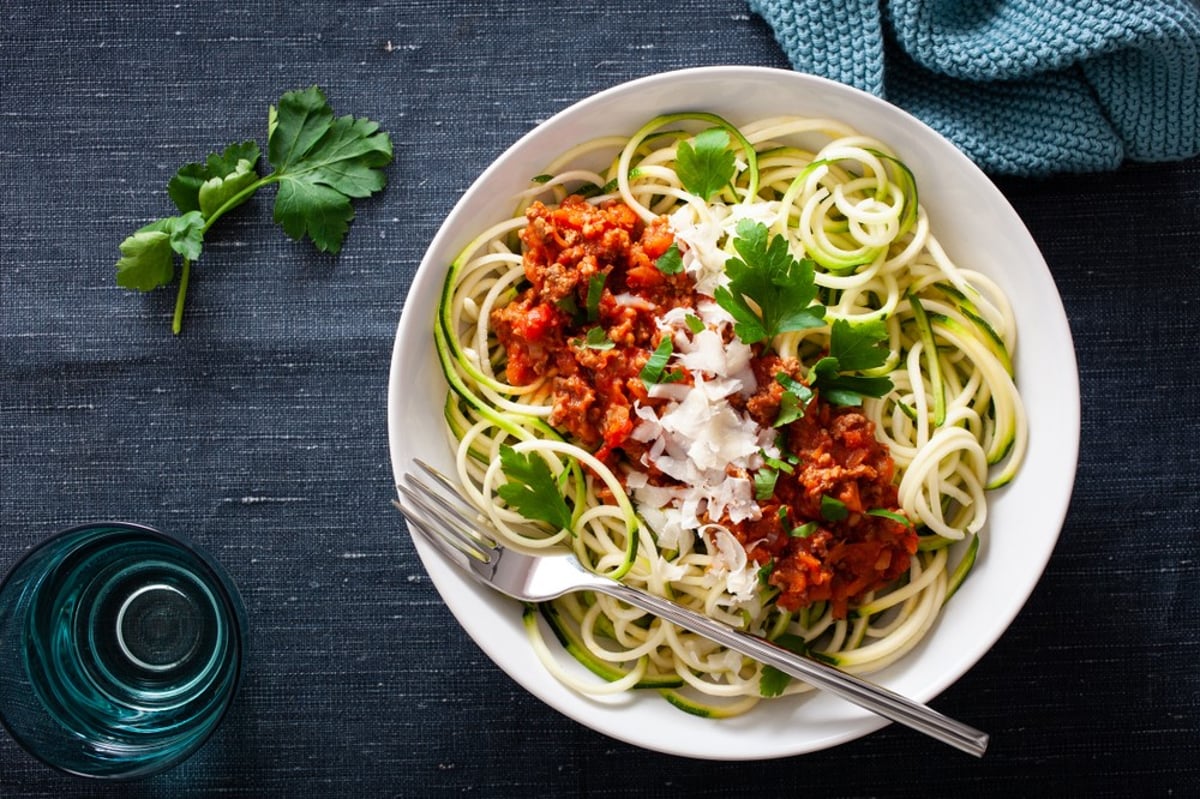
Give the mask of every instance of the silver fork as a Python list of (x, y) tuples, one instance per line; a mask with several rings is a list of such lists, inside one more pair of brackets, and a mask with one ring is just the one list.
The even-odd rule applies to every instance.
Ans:
[(980, 758), (988, 745), (988, 735), (885, 688), (810, 657), (792, 652), (762, 638), (742, 631), (659, 597), (586, 570), (571, 553), (531, 555), (499, 544), (487, 529), (490, 524), (472, 508), (469, 517), (461, 508), (471, 507), (451, 480), (421, 460), (414, 461), (432, 481), (409, 472), (397, 486), (400, 499), (396, 504), (406, 517), (411, 530), (478, 581), (513, 598), (533, 602), (549, 601), (571, 592), (589, 590), (609, 595), (639, 608), (869, 710)]

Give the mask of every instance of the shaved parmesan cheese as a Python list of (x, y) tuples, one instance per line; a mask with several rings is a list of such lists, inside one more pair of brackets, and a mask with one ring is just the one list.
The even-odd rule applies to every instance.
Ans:
[(662, 430), (683, 443), (689, 456), (700, 469), (722, 469), (727, 465), (754, 454), (757, 449), (757, 425), (747, 417), (743, 417), (727, 403), (713, 400), (704, 389), (704, 381), (698, 378), (696, 388), (689, 392), (684, 401), (667, 410), (659, 419)]
[(704, 323), (704, 329), (692, 335), (687, 319), (694, 314), (687, 308), (673, 308), (658, 321), (659, 328), (672, 334), (675, 361), (693, 373), (700, 373), (705, 377), (710, 395), (723, 397), (737, 392), (749, 397), (757, 390), (757, 382), (751, 367), (753, 352), (751, 348), (732, 335), (733, 318), (711, 299), (699, 302), (694, 315)]
[(692, 387), (685, 384), (673, 383), (657, 383), (647, 387), (647, 392), (649, 397), (659, 399), (666, 399), (680, 402), (684, 400)]
[(727, 512), (732, 522), (736, 522), (758, 519), (762, 513), (754, 499), (754, 486), (750, 479), (742, 477), (729, 477), (718, 485), (710, 496), (707, 510), (711, 518), (720, 518)]
[(715, 649), (704, 656), (702, 661), (708, 669), (716, 673), (722, 673), (737, 674), (744, 665), (745, 657), (735, 650), (723, 649)]
[(705, 525), (702, 531), (712, 557), (715, 570), (739, 571), (745, 568), (748, 562), (748, 556), (738, 541), (727, 528), (716, 524)]
[[(763, 455), (778, 457), (774, 429), (762, 428), (729, 400), (734, 396), (751, 397), (758, 389), (752, 366), (753, 350), (733, 334), (734, 318), (711, 298), (716, 288), (724, 282), (724, 264), (728, 256), (716, 243), (726, 239), (743, 217), (772, 224), (779, 211), (771, 203), (731, 206), (715, 205), (706, 209), (682, 208), (668, 220), (679, 244), (684, 266), (697, 282), (697, 292), (704, 296), (694, 309), (676, 306), (657, 319), (658, 328), (671, 337), (672, 351), (668, 366), (686, 370), (691, 381), (647, 385), (648, 396), (658, 402), (652, 406), (634, 403), (632, 439), (647, 445), (640, 463), (673, 481), (663, 486), (652, 484), (646, 473), (632, 471), (626, 481), (640, 514), (664, 548), (675, 549), (685, 540), (687, 531), (710, 530), (705, 536), (713, 563), (709, 575), (739, 607), (756, 600), (759, 569), (730, 531), (716, 523), (727, 518), (732, 524), (762, 518), (750, 473), (763, 466)], [(697, 317), (704, 327), (693, 331)]]
[(657, 306), (645, 298), (639, 295), (627, 292), (616, 294), (613, 298), (617, 305), (647, 311), (653, 312)]
[(723, 581), (726, 590), (738, 603), (755, 601), (757, 597), (758, 581), (758, 566), (750, 560), (741, 545), (728, 529), (720, 525), (711, 524), (703, 528), (703, 536), (713, 560), (709, 575), (710, 580)]
[(673, 507), (680, 513), (679, 529), (695, 529), (705, 522), (727, 517), (734, 522), (758, 519), (761, 514), (748, 473), (762, 466), (762, 453), (777, 456), (773, 430), (763, 428), (728, 401), (734, 395), (750, 396), (758, 387), (751, 366), (752, 350), (731, 334), (732, 318), (712, 300), (703, 300), (694, 311), (706, 327), (693, 333), (688, 323), (692, 310), (674, 307), (659, 320), (660, 329), (672, 336), (674, 348), (671, 363), (687, 370), (694, 383), (660, 383), (647, 387), (650, 398), (667, 401), (656, 409), (635, 403), (634, 414), (637, 423), (630, 437), (649, 446), (642, 458), (642, 465), (652, 467), (681, 485), (670, 487), (650, 486), (644, 479), (631, 486), (638, 502), (656, 509)]
[(719, 246), (719, 242), (731, 239), (738, 224), (742, 219), (751, 219), (771, 227), (778, 221), (781, 210), (778, 201), (740, 202), (731, 206), (717, 203), (701, 208), (689, 205), (680, 208), (668, 218), (668, 224), (681, 248), (683, 268), (696, 280), (697, 291), (712, 296), (717, 288), (728, 281), (725, 271), (725, 262), (731, 255)]
[(724, 345), (719, 334), (714, 330), (706, 328), (695, 335), (686, 351), (682, 353), (678, 360), (684, 366), (690, 370), (703, 372), (711, 375), (726, 374), (726, 354)]
[(677, 509), (666, 507), (661, 508), (653, 507), (644, 507), (641, 511), (643, 519), (655, 535), (661, 549), (680, 549), (683, 531), (680, 521), (680, 515)]
[[(697, 291), (709, 295), (714, 294), (716, 289), (729, 280), (724, 274), (724, 263), (728, 256), (717, 244), (726, 234), (717, 219), (696, 220), (696, 209), (686, 205), (669, 217), (668, 224), (680, 246), (681, 258), (685, 271), (695, 279)], [(714, 206), (711, 210), (715, 210), (724, 206)]]

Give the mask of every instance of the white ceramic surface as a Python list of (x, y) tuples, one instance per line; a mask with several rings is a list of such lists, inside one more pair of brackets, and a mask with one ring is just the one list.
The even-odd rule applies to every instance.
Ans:
[[(871, 678), (919, 701), (930, 701), (974, 665), (1005, 631), (1034, 588), (1054, 547), (1068, 505), (1077, 461), (1080, 427), (1078, 377), (1070, 331), (1054, 282), (1033, 239), (1005, 198), (969, 160), (934, 131), (901, 110), (867, 94), (817, 77), (758, 67), (708, 67), (655, 75), (614, 87), (571, 106), (530, 131), (484, 171), (449, 214), (423, 259), (402, 312), (392, 360), (388, 402), (390, 453), (397, 478), (414, 456), (448, 467), (452, 458), (440, 417), (446, 388), (431, 342), (435, 309), (447, 265), (479, 231), (510, 214), (514, 195), (560, 151), (602, 134), (630, 134), (655, 114), (688, 110), (713, 111), (736, 123), (779, 114), (835, 117), (890, 144), (913, 171), (935, 235), (958, 265), (982, 271), (995, 279), (1013, 301), (1018, 323), (1017, 379), (1030, 419), (1030, 448), (1020, 473), (1009, 486), (991, 494), (990, 517), (975, 570), (950, 603), (926, 640), (900, 661)], [(793, 755), (830, 747), (876, 730), (886, 722), (833, 696), (809, 695), (764, 702), (742, 717), (726, 720), (703, 720), (672, 708), (654, 692), (629, 694), (602, 702), (575, 694), (547, 674), (532, 651), (523, 630), (519, 605), (474, 584), (426, 547), (417, 548), (431, 578), (456, 618), (486, 654), (525, 689), (561, 712), (602, 733), (653, 750), (704, 759), (747, 760)]]

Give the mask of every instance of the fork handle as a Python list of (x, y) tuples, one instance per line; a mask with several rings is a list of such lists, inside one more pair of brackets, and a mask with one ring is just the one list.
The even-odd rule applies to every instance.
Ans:
[(671, 623), (723, 645), (900, 724), (923, 733), (980, 758), (987, 748), (988, 735), (881, 686), (845, 672), (813, 658), (792, 652), (765, 639), (733, 628), (660, 597), (642, 592), (611, 580), (596, 580), (592, 588), (649, 612)]

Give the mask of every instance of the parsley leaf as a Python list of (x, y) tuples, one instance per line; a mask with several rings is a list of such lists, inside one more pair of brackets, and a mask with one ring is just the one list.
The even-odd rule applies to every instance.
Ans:
[(189, 211), (183, 215), (163, 218), (144, 226), (123, 241), (119, 246), (122, 256), (116, 263), (118, 285), (147, 292), (173, 279), (175, 274), (175, 254), (193, 260), (199, 257), (202, 246), (204, 219), (199, 211)]
[(684, 268), (681, 252), (676, 242), (672, 242), (669, 248), (655, 260), (655, 265), (659, 272), (665, 275), (673, 275), (682, 272)]
[(553, 303), (560, 310), (570, 316), (574, 324), (581, 325), (586, 321), (586, 315), (578, 306), (574, 294), (568, 294)]
[(813, 261), (807, 259), (797, 260), (793, 257), (783, 236), (770, 236), (764, 224), (743, 218), (737, 225), (734, 246), (740, 256), (728, 259), (726, 267), (729, 283), (716, 289), (715, 298), (719, 305), (735, 318), (734, 331), (744, 343), (749, 344), (764, 340), (769, 341), (781, 333), (823, 326), (825, 307), (811, 304), (816, 296)]
[[(762, 697), (775, 697), (781, 695), (786, 687), (792, 680), (791, 676), (772, 666), (764, 665), (760, 673), (759, 692)], [(775, 644), (795, 653), (805, 654), (809, 648), (807, 643), (802, 637), (789, 633), (785, 633), (772, 640)]]
[(290, 237), (298, 240), (307, 235), (319, 250), (337, 254), (353, 217), (350, 199), (366, 197), (385, 187), (383, 168), (393, 157), (391, 139), (370, 120), (345, 116), (337, 119), (317, 86), (304, 90), (285, 93), (268, 114), (268, 159), (274, 171), (261, 177), (256, 169), (262, 152), (253, 140), (233, 144), (201, 161), (183, 165), (170, 180), (166, 191), (181, 215), (165, 217), (138, 229), (120, 244), (121, 257), (116, 263), (117, 283), (122, 287), (146, 292), (171, 283), (176, 278), (175, 256), (182, 258), (172, 330), (180, 333), (191, 264), (201, 256), (204, 236), (219, 218), (251, 198), (261, 187), (279, 183), (273, 217)]
[(830, 354), (816, 362), (810, 370), (809, 383), (819, 389), (825, 399), (836, 405), (860, 405), (864, 396), (883, 397), (894, 387), (887, 376), (874, 377), (849, 374), (847, 372), (878, 367), (886, 363), (889, 352), (883, 344), (887, 338), (886, 326), (879, 320), (855, 323), (840, 319), (834, 321), (831, 328)]
[(889, 519), (906, 527), (911, 527), (912, 523), (907, 517), (902, 514), (883, 508), (873, 508), (866, 511), (867, 515), (875, 516)]
[(775, 568), (775, 562), (773, 558), (764, 563), (757, 571), (756, 574), (759, 584), (764, 588), (769, 585), (769, 579)]
[(685, 323), (690, 332), (694, 335), (699, 333), (706, 329), (706, 325), (699, 317), (689, 312), (685, 317)]
[(586, 315), (588, 321), (596, 321), (599, 317), (599, 307), (607, 277), (607, 272), (596, 272), (589, 277), (586, 300)]
[(822, 518), (828, 521), (840, 521), (845, 519), (849, 516), (849, 511), (845, 503), (838, 499), (827, 495), (822, 495), (820, 502), (820, 511)]
[(390, 138), (371, 120), (346, 116), (336, 118), (320, 89), (314, 86), (306, 90), (286, 93), (280, 100), (275, 125), (268, 139), (268, 157), (279, 185), (274, 208), (274, 218), (291, 238), (300, 240), (307, 234), (319, 251), (338, 253), (354, 214), (349, 200), (368, 196), (384, 187), (386, 178), (380, 168), (391, 162), (393, 152)]
[(695, 136), (692, 144), (685, 140), (679, 142), (677, 148), (676, 171), (685, 189), (705, 201), (732, 182), (736, 169), (734, 152), (729, 149), (730, 139), (728, 132), (721, 128), (711, 128)]
[(172, 280), (175, 273), (174, 253), (170, 243), (170, 234), (164, 229), (175, 217), (157, 222), (142, 228), (126, 238), (119, 246), (122, 256), (116, 263), (117, 283), (124, 287), (144, 291), (148, 291)]
[(783, 460), (768, 455), (765, 451), (760, 449), (759, 453), (766, 465), (776, 470), (790, 474), (794, 473), (794, 466)]
[(599, 350), (606, 350), (614, 348), (615, 344), (608, 336), (603, 327), (598, 326), (589, 328), (584, 339), (573, 339), (572, 344), (577, 347)]
[(220, 153), (210, 154), (204, 163), (190, 163), (181, 168), (168, 183), (168, 195), (182, 212), (200, 211), (206, 219), (212, 216), (226, 203), (237, 198), (226, 211), (230, 210), (248, 199), (253, 192), (238, 196), (247, 188), (259, 179), (256, 169), (260, 156), (260, 150), (256, 142), (250, 140), (231, 145)]
[(851, 371), (871, 369), (885, 364), (889, 353), (888, 349), (882, 345), (887, 338), (886, 324), (880, 319), (876, 319), (853, 323), (843, 319), (836, 319), (831, 327), (830, 355), (838, 359), (839, 367), (842, 371)]
[(753, 479), (755, 490), (755, 499), (760, 501), (770, 499), (774, 494), (775, 488), (779, 474), (777, 470), (770, 468), (762, 468), (755, 472)]
[(784, 372), (778, 372), (775, 377), (776, 382), (784, 388), (784, 394), (782, 395), (779, 412), (773, 424), (774, 427), (780, 427), (803, 417), (807, 407), (814, 395), (813, 391), (807, 386), (794, 379)]
[(772, 666), (764, 665), (760, 674), (759, 687), (760, 695), (768, 698), (780, 696), (791, 681), (791, 676)]
[(798, 526), (789, 531), (789, 537), (807, 538), (817, 531), (819, 525), (815, 522), (811, 521)]
[(663, 382), (663, 372), (673, 352), (673, 338), (669, 335), (664, 335), (656, 348), (639, 373), (639, 377), (647, 386)]
[(508, 482), (497, 487), (496, 491), (507, 504), (526, 518), (546, 522), (557, 529), (570, 529), (572, 525), (572, 513), (561, 493), (557, 483), (544, 459), (536, 453), (519, 453), (510, 446), (500, 445), (501, 468)]

